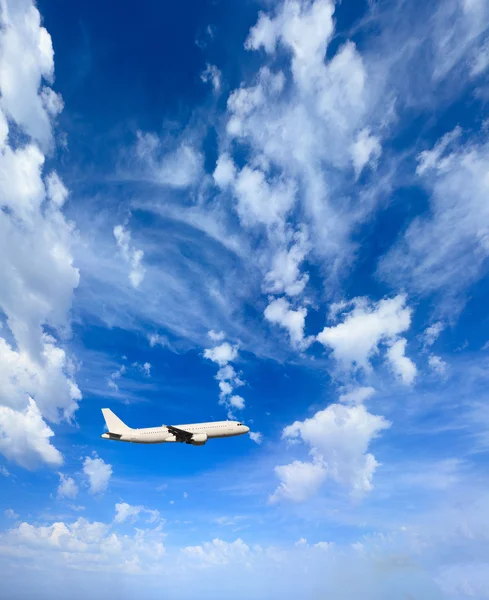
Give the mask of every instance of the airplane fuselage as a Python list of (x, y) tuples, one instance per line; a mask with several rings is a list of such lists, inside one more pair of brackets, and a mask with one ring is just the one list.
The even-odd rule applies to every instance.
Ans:
[(181, 442), (185, 441), (170, 431), (173, 429), (180, 430), (192, 434), (192, 439), (186, 442), (195, 445), (204, 445), (208, 439), (229, 437), (241, 435), (249, 432), (249, 428), (241, 423), (233, 421), (218, 421), (216, 422), (209, 422), (156, 427), (121, 430), (102, 434), (101, 438), (125, 442), (151, 444), (162, 443)]

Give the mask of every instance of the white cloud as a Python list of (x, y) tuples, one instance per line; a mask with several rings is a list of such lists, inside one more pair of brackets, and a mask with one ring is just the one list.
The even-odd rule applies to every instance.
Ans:
[(229, 362), (234, 361), (238, 355), (238, 351), (237, 346), (231, 346), (228, 342), (224, 342), (221, 344), (213, 348), (204, 350), (204, 357), (216, 363), (221, 366), (225, 366)]
[(127, 369), (125, 365), (122, 365), (119, 369), (111, 374), (107, 381), (108, 387), (109, 387), (117, 392), (119, 391), (119, 387), (117, 381), (126, 373)]
[(4, 511), (4, 515), (8, 518), (11, 519), (15, 519), (19, 517), (19, 515), (12, 509), (7, 509)]
[(445, 324), (439, 321), (434, 323), (430, 326), (424, 331), (424, 345), (428, 347), (432, 346), (438, 338), (443, 330), (445, 329)]
[(63, 460), (61, 453), (50, 443), (50, 438), (54, 436), (53, 432), (44, 421), (36, 403), (30, 398), (27, 407), (23, 410), (15, 410), (7, 406), (0, 406), (0, 450), (9, 460), (13, 460), (25, 468), (32, 468), (40, 460), (50, 465), (55, 466), (62, 464)]
[(141, 364), (137, 362), (133, 362), (131, 366), (136, 369), (140, 371), (145, 377), (150, 377), (151, 375), (151, 364), (148, 362)]
[[(62, 209), (68, 193), (56, 172), (44, 173), (45, 152), (53, 148), (53, 118), (62, 108), (62, 99), (45, 84), (52, 82), (54, 75), (53, 50), (50, 35), (41, 25), (38, 9), (28, 0), (17, 2), (4, 2), (0, 16), (0, 193), (3, 209), (0, 213), (0, 270), (3, 276), (0, 291), (0, 310), (5, 316), (8, 330), (0, 339), (0, 407), (1, 452), (25, 466), (32, 466), (41, 459), (53, 465), (61, 463), (61, 454), (49, 443), (53, 433), (45, 421), (71, 420), (82, 394), (73, 379), (74, 369), (66, 351), (60, 347), (56, 336), (70, 337), (70, 312), (74, 288), (78, 286), (79, 276), (71, 254), (73, 225), (65, 220)], [(50, 326), (50, 335), (46, 335), (45, 326)]]
[(60, 98), (46, 85), (40, 93), (41, 81), (52, 82), (54, 75), (54, 55), (51, 38), (46, 29), (42, 27), (39, 11), (29, 2), (24, 0), (20, 2), (6, 2), (0, 15), (2, 30), (0, 41), (0, 54), (2, 58), (0, 65), (0, 83), (1, 99), (0, 106), (7, 116), (21, 127), (29, 137), (33, 138), (42, 148), (47, 149), (52, 146), (52, 129), (51, 116), (59, 112)]
[(229, 399), (228, 401), (231, 407), (239, 410), (243, 410), (245, 406), (245, 402), (243, 398), (241, 396), (237, 395), (232, 395)]
[(169, 341), (166, 337), (159, 334), (154, 333), (148, 335), (148, 340), (151, 347), (154, 347), (158, 345), (165, 347), (169, 346)]
[(143, 512), (150, 516), (146, 521), (152, 523), (157, 521), (161, 521), (159, 511), (148, 509), (143, 506), (136, 506), (123, 502), (121, 503), (116, 503), (115, 507), (116, 513), (114, 519), (114, 523), (120, 524), (126, 521), (135, 521)]
[(131, 244), (131, 233), (122, 225), (116, 225), (113, 230), (117, 245), (121, 251), (125, 261), (128, 263), (131, 269), (129, 275), (129, 279), (133, 288), (138, 288), (144, 279), (145, 269), (142, 264), (142, 260), (144, 256), (144, 251), (137, 249)]
[(202, 175), (203, 169), (203, 155), (195, 149), (190, 141), (183, 141), (173, 150), (167, 150), (155, 134), (138, 132), (138, 138), (136, 146), (136, 158), (142, 168), (142, 172), (137, 174), (138, 178), (142, 177), (159, 185), (182, 189), (194, 185)]
[(251, 555), (251, 549), (240, 539), (230, 543), (221, 540), (217, 538), (210, 542), (206, 542), (201, 546), (189, 546), (182, 548), (181, 553), (190, 559), (195, 560), (208, 566), (224, 565), (230, 563), (234, 563), (237, 561), (242, 561), (246, 562), (247, 558)]
[(48, 564), (55, 561), (57, 565), (63, 564), (63, 568), (72, 568), (90, 571), (102, 569), (106, 572), (134, 573), (149, 572), (156, 567), (161, 568), (161, 560), (165, 553), (163, 542), (164, 536), (159, 526), (152, 529), (138, 529), (131, 535), (117, 533), (105, 523), (79, 518), (73, 522), (58, 521), (48, 525), (34, 525), (24, 522), (6, 532), (0, 534), (0, 545), (3, 554), (6, 548), (14, 548), (17, 556), (28, 558), (36, 557), (39, 561), (43, 556)]
[(366, 128), (359, 132), (357, 138), (352, 147), (352, 159), (356, 176), (358, 177), (369, 162), (374, 167), (381, 153), (381, 147), (378, 137), (371, 135), (369, 130)]
[(339, 401), (348, 404), (360, 404), (371, 397), (375, 394), (375, 389), (371, 387), (360, 387), (343, 394), (339, 397)]
[(263, 434), (259, 432), (256, 432), (250, 431), (249, 435), (252, 440), (253, 441), (260, 446), (263, 441)]
[(89, 487), (89, 492), (92, 494), (100, 494), (105, 492), (108, 486), (112, 473), (112, 465), (106, 463), (94, 453), (93, 458), (86, 456), (83, 465), (83, 472), (88, 479)]
[(431, 354), (428, 359), (428, 363), (431, 369), (440, 375), (445, 375), (447, 368), (447, 363), (441, 359), (438, 355)]
[(1, 466), (0, 467), (0, 474), (5, 477), (9, 477), (10, 475), (10, 473), (7, 468), (3, 465)]
[(331, 348), (337, 361), (347, 368), (362, 368), (367, 371), (371, 370), (370, 358), (379, 352), (379, 346), (382, 342), (390, 347), (394, 344), (397, 336), (409, 328), (411, 321), (411, 309), (406, 306), (406, 296), (401, 294), (391, 299), (383, 299), (376, 303), (363, 298), (355, 298), (350, 304), (354, 307), (344, 318), (343, 322), (335, 326), (327, 327), (317, 336), (317, 340), (325, 346)]
[(423, 184), (431, 194), (429, 212), (412, 221), (403, 235), (379, 263), (379, 275), (395, 284), (401, 283), (419, 293), (444, 292), (438, 304), (440, 310), (445, 310), (452, 316), (460, 296), (469, 285), (481, 277), (486, 271), (486, 259), (489, 254), (489, 208), (486, 202), (489, 191), (489, 146), (486, 133), (482, 135), (482, 141), (463, 143), (458, 141), (461, 132), (457, 129), (442, 138), (432, 150), (422, 152), (419, 157), (418, 173)]
[(223, 341), (225, 337), (225, 333), (223, 331), (219, 332), (215, 332), (214, 330), (210, 330), (208, 333), (209, 338), (214, 342), (219, 342)]
[(333, 404), (304, 421), (297, 421), (283, 430), (283, 439), (292, 441), (301, 440), (309, 446), (313, 461), (309, 462), (295, 461), (288, 465), (276, 467), (276, 474), (282, 481), (271, 498), (274, 502), (282, 498), (300, 502), (304, 501), (317, 492), (324, 481), (328, 478), (348, 488), (353, 496), (358, 496), (373, 490), (372, 478), (378, 464), (373, 455), (367, 451), (371, 441), (384, 430), (390, 427), (390, 423), (384, 417), (370, 414), (362, 404), (353, 405)]
[(265, 276), (264, 288), (266, 292), (276, 294), (284, 293), (290, 296), (296, 296), (302, 293), (307, 283), (309, 278), (307, 274), (301, 274), (300, 270), (300, 266), (309, 251), (310, 247), (306, 234), (303, 230), (296, 233), (294, 237), (294, 244), (288, 249), (280, 249), (275, 255), (272, 260), (271, 270)]
[(215, 183), (220, 187), (224, 189), (231, 185), (235, 181), (236, 175), (236, 168), (233, 162), (228, 153), (222, 153), (218, 158), (215, 169), (213, 175)]
[[(235, 360), (238, 356), (238, 346), (231, 346), (228, 342), (225, 342), (213, 348), (204, 350), (204, 357), (218, 364), (220, 367), (216, 376), (220, 391), (220, 403), (228, 408), (228, 418), (234, 418), (233, 409), (242, 410), (245, 408), (245, 401), (240, 395), (233, 395), (234, 388), (244, 385), (244, 381), (242, 381), (232, 366), (227, 363)], [(217, 333), (211, 330), (207, 333), (211, 339), (217, 343), (225, 337), (223, 332)]]
[(282, 499), (290, 500), (296, 502), (303, 502), (313, 495), (317, 493), (327, 476), (327, 472), (323, 465), (319, 462), (308, 462), (294, 461), (293, 463), (286, 465), (275, 467), (275, 472), (281, 481), (280, 485), (270, 497), (270, 502), (275, 503)]
[(410, 385), (415, 379), (417, 370), (415, 364), (409, 358), (405, 356), (405, 351), (407, 340), (403, 338), (401, 338), (388, 348), (386, 356), (394, 371), (401, 379), (405, 384)]
[(62, 473), (58, 473), (60, 477), (60, 483), (58, 487), (57, 496), (63, 498), (69, 498), (73, 499), (77, 496), (78, 492), (78, 487), (75, 482), (73, 478), (66, 476)]
[(300, 349), (305, 349), (312, 341), (308, 338), (304, 338), (305, 318), (307, 314), (307, 309), (303, 307), (293, 310), (288, 302), (285, 298), (280, 298), (272, 300), (266, 308), (264, 312), (265, 319), (284, 328), (288, 331), (292, 345)]
[(183, 493), (183, 497), (184, 499), (188, 498), (188, 493), (186, 492)]
[(222, 75), (221, 72), (215, 65), (207, 64), (205, 70), (201, 74), (201, 80), (205, 83), (211, 82), (213, 88), (216, 93), (220, 91), (221, 85), (221, 79)]

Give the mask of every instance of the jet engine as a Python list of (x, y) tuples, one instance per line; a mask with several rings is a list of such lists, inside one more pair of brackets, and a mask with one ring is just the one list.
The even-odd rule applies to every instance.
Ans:
[(194, 445), (204, 445), (207, 441), (208, 437), (207, 434), (203, 433), (195, 433), (197, 434), (193, 434), (191, 439), (188, 443)]

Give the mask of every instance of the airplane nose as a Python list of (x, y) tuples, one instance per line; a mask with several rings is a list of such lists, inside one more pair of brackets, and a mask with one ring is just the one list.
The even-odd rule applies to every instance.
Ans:
[(245, 433), (249, 433), (250, 429), (249, 427), (245, 426)]

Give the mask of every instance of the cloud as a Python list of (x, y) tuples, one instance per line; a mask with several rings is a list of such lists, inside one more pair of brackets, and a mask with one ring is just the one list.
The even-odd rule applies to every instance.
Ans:
[(134, 506), (124, 502), (115, 504), (116, 514), (114, 518), (114, 523), (119, 524), (128, 521), (134, 522), (142, 512), (150, 515), (146, 522), (151, 523), (157, 521), (161, 521), (159, 511), (148, 509), (143, 506)]
[(73, 522), (58, 521), (50, 525), (34, 525), (24, 522), (0, 535), (0, 545), (4, 551), (6, 547), (15, 548), (17, 556), (22, 556), (26, 559), (43, 556), (47, 562), (46, 567), (54, 561), (58, 565), (63, 564), (65, 568), (72, 568), (90, 571), (101, 569), (110, 572), (130, 573), (149, 572), (154, 565), (160, 565), (165, 551), (163, 540), (164, 536), (159, 527), (151, 529), (139, 529), (130, 535), (122, 535), (114, 531), (105, 523), (79, 518)]
[(256, 444), (261, 445), (263, 440), (263, 434), (259, 432), (256, 432), (250, 431), (249, 435), (250, 437)]
[(151, 368), (151, 364), (148, 362), (141, 364), (137, 362), (133, 362), (131, 366), (134, 368), (138, 369), (145, 377), (150, 377)]
[(416, 376), (417, 371), (416, 366), (409, 358), (405, 356), (405, 351), (407, 340), (403, 338), (401, 338), (388, 348), (386, 356), (394, 371), (402, 381), (404, 383), (408, 385), (412, 384)]
[(238, 351), (236, 346), (232, 346), (227, 342), (225, 342), (220, 345), (213, 348), (204, 350), (204, 357), (216, 363), (220, 366), (225, 366), (229, 362), (234, 361), (237, 357)]
[(59, 466), (63, 461), (62, 455), (50, 442), (50, 438), (54, 436), (53, 432), (44, 421), (36, 403), (31, 398), (25, 410), (15, 410), (7, 406), (0, 406), (0, 450), (5, 457), (16, 462), (21, 466), (27, 468), (32, 468), (42, 461), (52, 466)]
[(280, 485), (270, 497), (270, 502), (274, 503), (283, 499), (290, 500), (294, 502), (303, 502), (318, 492), (320, 487), (326, 479), (327, 472), (323, 465), (319, 462), (308, 462), (294, 461), (293, 463), (286, 465), (275, 467), (275, 473), (281, 481)]
[(271, 269), (265, 276), (264, 289), (266, 293), (279, 294), (284, 293), (290, 296), (297, 296), (303, 292), (309, 278), (308, 274), (301, 274), (300, 269), (300, 265), (309, 251), (310, 247), (305, 231), (301, 230), (293, 236), (294, 244), (288, 249), (279, 249), (273, 258)]
[(299, 440), (309, 446), (313, 461), (309, 462), (295, 461), (288, 465), (275, 467), (276, 474), (282, 482), (270, 498), (274, 502), (283, 498), (301, 503), (318, 492), (319, 488), (328, 478), (345, 487), (356, 497), (373, 490), (372, 478), (378, 464), (373, 455), (367, 451), (370, 444), (382, 431), (390, 427), (390, 422), (383, 417), (369, 413), (362, 404), (353, 405), (333, 404), (304, 421), (298, 421), (284, 428), (282, 436), (285, 440)]
[(1, 110), (13, 121), (21, 126), (26, 134), (46, 150), (52, 146), (53, 139), (51, 118), (59, 112), (62, 106), (61, 98), (48, 86), (44, 85), (40, 93), (42, 81), (50, 83), (54, 80), (54, 55), (51, 37), (45, 28), (41, 26), (40, 12), (30, 2), (23, 0), (19, 2), (7, 2), (0, 16), (2, 28), (0, 44), (0, 52), (2, 59), (0, 66)]
[[(370, 302), (364, 298), (354, 298), (350, 304), (353, 308), (346, 314), (343, 309), (344, 321), (336, 326), (326, 327), (318, 334), (317, 339), (324, 346), (332, 349), (335, 358), (345, 369), (361, 368), (367, 371), (371, 370), (370, 359), (379, 352), (379, 344), (384, 344), (391, 348), (396, 343), (396, 337), (408, 329), (411, 323), (411, 309), (406, 306), (406, 296), (401, 294), (393, 298), (382, 299), (378, 302)], [(402, 368), (406, 373), (409, 380), (409, 368), (400, 356), (401, 345), (397, 345), (391, 353), (390, 361), (395, 360), (399, 369), (399, 360), (403, 361)]]
[(424, 331), (424, 345), (428, 347), (432, 346), (445, 328), (445, 324), (439, 321), (434, 323), (430, 326)]
[(219, 342), (223, 341), (225, 337), (225, 333), (221, 331), (222, 332), (216, 332), (212, 330), (211, 329), (208, 333), (209, 338), (214, 342)]
[(382, 278), (394, 284), (402, 284), (421, 294), (443, 293), (440, 303), (440, 309), (452, 314), (467, 287), (479, 279), (486, 272), (485, 262), (489, 252), (489, 211), (485, 200), (489, 192), (489, 183), (486, 175), (489, 164), (489, 144), (484, 133), (479, 141), (459, 142), (460, 130), (456, 129), (440, 139), (433, 149), (422, 152), (418, 158), (418, 173), (421, 183), (430, 194), (430, 211), (413, 220), (402, 235), (380, 262), (378, 272)]
[(447, 363), (441, 359), (441, 357), (432, 354), (428, 358), (428, 363), (431, 369), (435, 372), (440, 375), (445, 375), (447, 368)]
[(149, 343), (152, 348), (158, 345), (164, 347), (170, 347), (170, 343), (167, 337), (159, 334), (154, 333), (148, 335), (148, 339)]
[(8, 518), (11, 519), (15, 519), (19, 517), (19, 515), (12, 509), (7, 509), (4, 511), (4, 515)]
[(245, 406), (245, 401), (241, 396), (237, 395), (233, 395), (229, 398), (229, 402), (230, 406), (239, 410), (243, 410)]
[(78, 487), (75, 482), (73, 478), (68, 477), (61, 473), (57, 473), (60, 477), (60, 483), (58, 487), (57, 494), (58, 498), (68, 498), (73, 499), (77, 496), (78, 492)]
[(368, 165), (376, 166), (377, 161), (381, 153), (381, 146), (378, 137), (371, 135), (369, 129), (365, 128), (359, 132), (357, 138), (352, 147), (352, 159), (356, 177), (358, 178), (362, 172), (364, 168)]
[(61, 98), (49, 87), (54, 77), (53, 49), (50, 36), (41, 23), (39, 12), (31, 2), (23, 0), (19, 2), (5, 2), (0, 17), (0, 171), (0, 196), (3, 200), (0, 215), (0, 270), (3, 276), (0, 291), (0, 310), (6, 319), (5, 335), (0, 336), (0, 411), (1, 451), (9, 458), (24, 466), (32, 467), (42, 461), (58, 466), (63, 458), (50, 442), (53, 432), (45, 421), (58, 422), (62, 419), (71, 420), (82, 394), (74, 381), (74, 368), (67, 351), (61, 347), (60, 339), (68, 340), (70, 332), (70, 313), (74, 289), (78, 286), (79, 272), (73, 265), (72, 248), (74, 226), (65, 219), (62, 211), (68, 192), (58, 173), (45, 171), (45, 153), (53, 149), (54, 118), (63, 106)]
[(131, 232), (121, 225), (116, 225), (113, 230), (117, 245), (120, 249), (125, 260), (130, 266), (129, 280), (134, 288), (138, 288), (144, 279), (145, 269), (142, 264), (142, 260), (144, 256), (144, 252), (142, 250), (134, 248), (131, 244)]
[(135, 158), (140, 170), (131, 175), (137, 179), (143, 179), (162, 186), (179, 189), (183, 189), (194, 185), (202, 175), (203, 167), (203, 155), (195, 149), (190, 140), (181, 140), (173, 150), (169, 150), (157, 136), (151, 133), (138, 132), (138, 137), (135, 152)]
[(343, 394), (339, 396), (339, 401), (348, 404), (360, 404), (371, 397), (375, 394), (375, 389), (371, 387), (360, 387), (353, 390)]
[[(242, 410), (245, 408), (245, 400), (240, 396), (232, 393), (236, 387), (244, 386), (244, 381), (240, 378), (232, 366), (227, 363), (235, 360), (238, 356), (238, 350), (237, 346), (231, 346), (228, 342), (225, 342), (215, 347), (204, 350), (204, 357), (218, 364), (220, 367), (216, 376), (219, 383), (220, 395), (220, 403), (228, 407), (228, 418), (234, 418), (232, 411), (233, 409)], [(208, 334), (211, 339), (217, 343), (225, 338), (223, 332), (217, 333), (211, 330)]]
[(222, 74), (220, 70), (214, 65), (208, 63), (205, 70), (201, 74), (201, 80), (205, 83), (209, 82), (213, 85), (214, 92), (218, 93), (221, 88), (221, 82)]
[(305, 319), (307, 313), (307, 309), (303, 307), (293, 310), (288, 302), (285, 298), (280, 298), (270, 301), (264, 312), (265, 319), (284, 328), (288, 331), (292, 345), (300, 349), (304, 349), (310, 344), (312, 340), (304, 337)]
[(6, 467), (2, 465), (1, 467), (0, 465), (0, 474), (5, 477), (9, 477), (10, 475), (10, 473)]
[(92, 494), (103, 494), (107, 489), (112, 473), (112, 465), (106, 463), (94, 453), (92, 458), (87, 456), (84, 460), (83, 467), (83, 472), (88, 479), (89, 487), (89, 492)]

